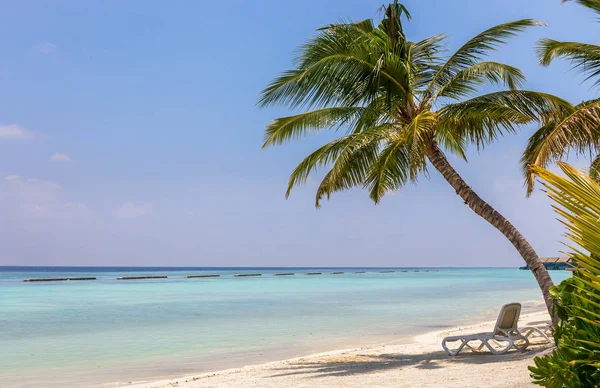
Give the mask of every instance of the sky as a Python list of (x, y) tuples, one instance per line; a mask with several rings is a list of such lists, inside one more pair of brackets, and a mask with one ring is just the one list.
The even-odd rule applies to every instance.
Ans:
[[(524, 262), (504, 237), (470, 210), (436, 171), (374, 205), (360, 188), (336, 194), (318, 210), (313, 207), (318, 175), (284, 199), (289, 174), (304, 156), (337, 134), (323, 133), (276, 148), (261, 149), (264, 128), (271, 119), (290, 114), (285, 108), (260, 109), (255, 105), (260, 92), (272, 78), (290, 67), (293, 52), (322, 26), (344, 19), (380, 18), (381, 0), (229, 1), (101, 1), (24, 1), (3, 3), (0, 43), (3, 56), (0, 66), (0, 260), (0, 265), (194, 266), (520, 266)], [(600, 29), (594, 14), (577, 5), (553, 0), (470, 0), (404, 0), (414, 19), (404, 27), (410, 40), (416, 41), (437, 33), (450, 34), (450, 49), (455, 49), (475, 34), (497, 24), (523, 18), (535, 18), (548, 26), (532, 28), (490, 57), (521, 68), (528, 79), (525, 88), (552, 93), (576, 103), (598, 95), (564, 60), (545, 68), (538, 67), (534, 43), (542, 37), (595, 43)], [(540, 256), (556, 256), (563, 249), (563, 231), (542, 191), (526, 199), (518, 159), (535, 127), (529, 126), (480, 152), (470, 148), (467, 163), (450, 158), (458, 172), (484, 198), (508, 218), (532, 244)], [(586, 160), (570, 158), (573, 165), (586, 166)]]

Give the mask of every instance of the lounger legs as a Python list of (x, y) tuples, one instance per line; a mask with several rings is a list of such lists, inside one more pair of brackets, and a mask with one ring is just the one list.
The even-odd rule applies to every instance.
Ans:
[[(499, 355), (504, 354), (510, 350), (513, 347), (520, 351), (524, 350), (528, 347), (529, 343), (528, 339), (522, 335), (515, 336), (505, 337), (496, 336), (492, 338), (485, 338), (453, 337), (445, 338), (442, 342), (442, 348), (451, 356), (457, 356), (465, 346), (475, 352), (480, 351), (485, 345), (492, 354)], [(461, 342), (459, 346), (456, 350), (450, 350), (445, 343), (459, 341)], [(505, 342), (508, 344), (498, 349), (494, 348), (488, 341), (493, 341), (497, 343)], [(481, 343), (476, 348), (468, 343), (472, 341), (478, 341)], [(521, 339), (524, 343), (520, 345), (516, 344), (515, 341), (520, 341)]]
[[(506, 353), (514, 344), (512, 340), (508, 338), (497, 338), (500, 340), (508, 342), (508, 345), (498, 350), (491, 346), (488, 339), (472, 339), (465, 338), (461, 339), (451, 340), (443, 339), (442, 346), (449, 356), (454, 356), (458, 355), (463, 348), (466, 347), (472, 351), (477, 352), (482, 350), (484, 346), (492, 353), (498, 355)], [(458, 341), (462, 342), (456, 350), (452, 350), (447, 347), (446, 342), (454, 342)], [(481, 343), (477, 346), (472, 346), (468, 343), (472, 341), (478, 341)]]
[(536, 327), (528, 326), (529, 327), (519, 328), (519, 330), (524, 336), (528, 338), (534, 333), (535, 333), (542, 337), (549, 342), (553, 342), (552, 341), (545, 332)]
[[(512, 336), (513, 340), (513, 345), (516, 349), (520, 351), (524, 351), (529, 345), (530, 344), (529, 339), (525, 336), (520, 333), (515, 336)], [(519, 341), (519, 340), (523, 341), (523, 344), (519, 345), (514, 341)]]
[(446, 351), (448, 355), (453, 356), (457, 355), (463, 348), (468, 342), (468, 340), (460, 339), (461, 343), (459, 347), (455, 350), (454, 351), (449, 349), (446, 345), (446, 341), (447, 342), (453, 342), (457, 340), (449, 341), (447, 341), (445, 338), (442, 342), (442, 346), (445, 351)]

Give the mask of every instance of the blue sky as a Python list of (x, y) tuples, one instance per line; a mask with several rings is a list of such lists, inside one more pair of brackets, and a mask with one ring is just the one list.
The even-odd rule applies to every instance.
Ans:
[[(263, 128), (272, 119), (289, 113), (284, 109), (258, 109), (255, 105), (259, 91), (281, 71), (289, 68), (293, 51), (323, 25), (343, 19), (377, 18), (381, 1), (349, 0), (265, 1), (181, 1), (169, 3), (153, 1), (116, 1), (88, 2), (66, 1), (23, 1), (4, 4), (0, 32), (0, 46), (3, 53), (0, 70), (0, 265), (186, 265), (209, 266), (519, 266), (522, 260), (498, 232), (474, 215), (432, 169), (430, 178), (388, 196), (376, 207), (360, 189), (336, 195), (319, 210), (313, 208), (316, 177), (284, 199), (288, 174), (304, 155), (333, 136), (326, 133), (278, 148), (261, 150)], [(549, 68), (539, 68), (533, 50), (536, 40), (544, 36), (564, 40), (592, 41), (600, 29), (592, 13), (572, 3), (561, 5), (560, 0), (453, 0), (406, 0), (414, 19), (406, 27), (408, 37), (415, 41), (436, 33), (450, 34), (450, 49), (492, 25), (530, 16), (548, 25), (529, 30), (492, 57), (521, 68), (528, 78), (526, 88), (553, 93), (574, 102), (597, 96), (582, 76), (568, 71), (568, 63), (558, 61)], [(474, 188), (522, 231), (541, 255), (558, 255), (562, 230), (541, 192), (526, 200), (517, 161), (533, 126), (478, 153), (471, 149), (468, 164), (452, 159), (457, 169)], [(571, 159), (580, 167), (586, 160)]]

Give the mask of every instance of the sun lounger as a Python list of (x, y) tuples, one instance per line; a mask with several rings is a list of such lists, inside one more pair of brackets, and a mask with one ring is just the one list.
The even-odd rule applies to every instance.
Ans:
[(551, 335), (552, 337), (552, 324), (550, 320), (545, 321), (539, 321), (529, 322), (525, 324), (525, 326), (518, 329), (521, 334), (528, 338), (540, 337), (544, 338), (547, 342), (552, 342)]
[[(503, 306), (497, 319), (496, 324), (492, 332), (453, 336), (447, 337), (443, 339), (442, 344), (443, 349), (451, 356), (456, 356), (465, 346), (473, 351), (480, 351), (484, 346), (488, 348), (491, 353), (498, 355), (506, 353), (513, 347), (518, 350), (525, 350), (529, 344), (528, 338), (520, 333), (518, 328), (518, 324), (521, 308), (521, 303), (511, 303)], [(447, 347), (447, 342), (461, 341), (458, 349), (452, 350)], [(479, 342), (479, 345), (473, 346), (469, 343), (473, 341)], [(498, 346), (498, 348), (492, 347), (491, 341)], [(518, 345), (517, 342), (523, 342)]]

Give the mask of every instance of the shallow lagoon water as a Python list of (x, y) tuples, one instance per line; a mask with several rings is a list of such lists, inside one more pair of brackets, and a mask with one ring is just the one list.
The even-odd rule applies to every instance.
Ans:
[[(493, 316), (504, 302), (521, 301), (526, 309), (539, 309), (543, 301), (531, 272), (514, 269), (460, 269), (404, 268), (400, 269), (296, 268), (244, 269), (240, 268), (86, 268), (0, 267), (0, 387), (87, 386), (118, 382), (122, 383), (227, 368), (303, 355), (321, 351), (406, 339), (411, 335)], [(97, 277), (96, 281), (78, 281), (43, 283), (23, 283), (25, 278), (84, 277)], [(115, 280), (121, 276), (147, 276), (168, 275), (168, 279), (136, 280), (129, 281)], [(219, 278), (184, 279), (185, 275), (219, 273)], [(565, 271), (555, 271), (550, 275), (557, 282), (571, 275)], [(261, 277), (234, 277), (242, 273), (263, 273)], [(295, 272), (294, 276), (272, 276), (282, 272)], [(310, 277), (306, 272), (323, 272)]]

